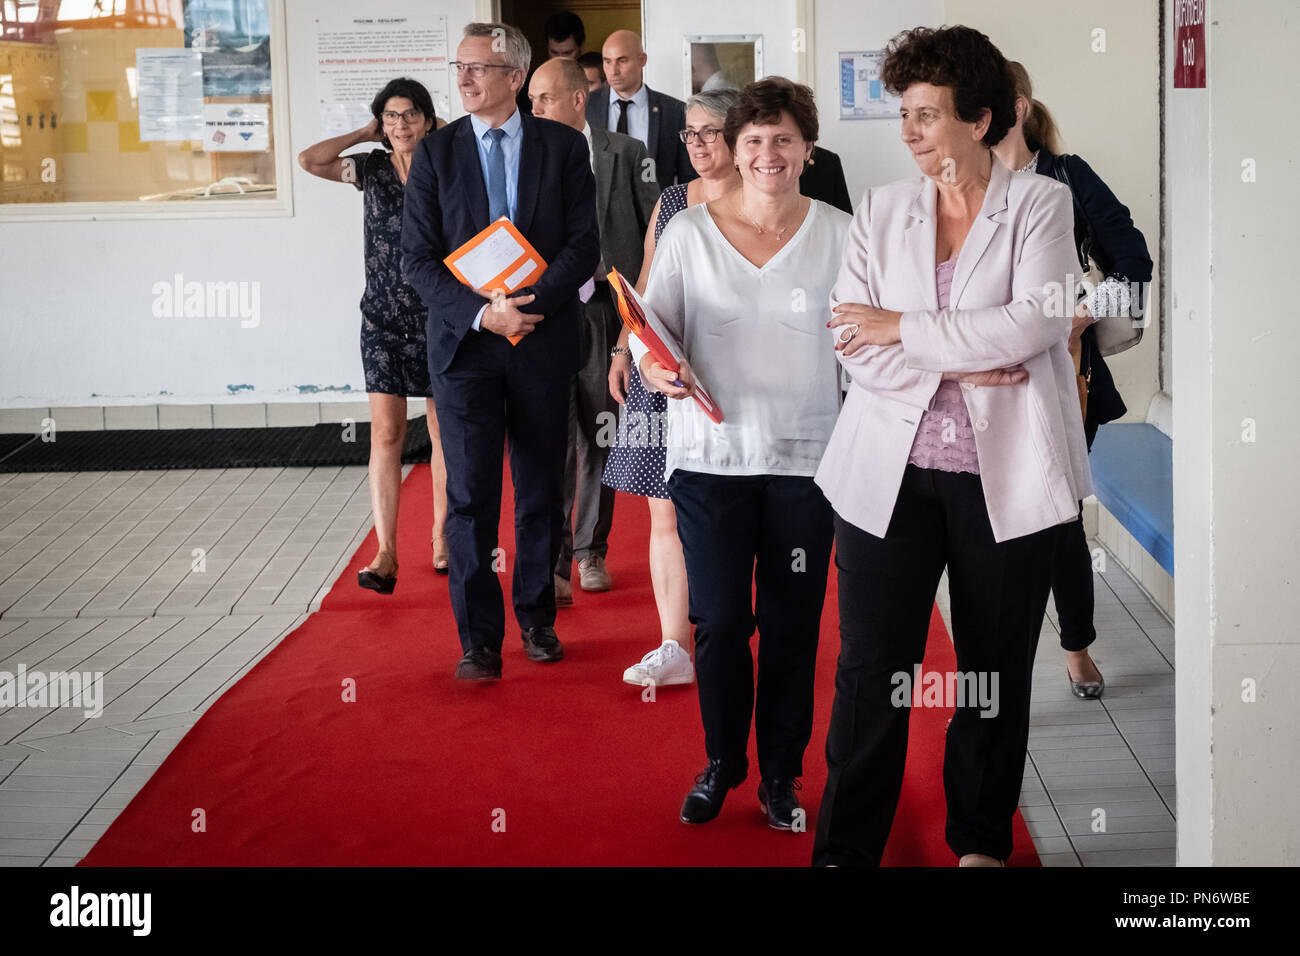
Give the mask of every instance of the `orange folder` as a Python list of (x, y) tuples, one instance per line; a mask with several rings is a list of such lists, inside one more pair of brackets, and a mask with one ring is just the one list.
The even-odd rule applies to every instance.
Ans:
[[(606, 275), (616, 296), (622, 321), (631, 334), (635, 334), (647, 348), (657, 363), (664, 368), (674, 372), (680, 368), (680, 360), (673, 349), (668, 346), (651, 323), (658, 323), (652, 312), (630, 283), (614, 268)], [(723, 412), (702, 384), (696, 379), (691, 394), (695, 401), (714, 423), (723, 423)]]
[[(503, 216), (444, 258), (444, 263), (457, 279), (471, 288), (509, 293), (533, 283), (545, 272), (548, 265), (509, 219)], [(508, 336), (512, 344), (517, 344), (523, 336)]]

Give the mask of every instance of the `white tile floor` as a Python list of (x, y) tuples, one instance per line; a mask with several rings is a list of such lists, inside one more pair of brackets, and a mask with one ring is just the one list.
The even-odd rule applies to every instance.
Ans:
[[(0, 866), (69, 866), (80, 860), (204, 710), (313, 611), (370, 529), (365, 467), (27, 474), (0, 474), (0, 670), (103, 671), (103, 716), (87, 719), (80, 709), (11, 707), (0, 711)], [(1096, 575), (1098, 640), (1092, 652), (1108, 683), (1101, 702), (1078, 700), (1070, 694), (1051, 607), (1037, 658), (1029, 756), (1021, 810), (1045, 866), (1174, 865), (1173, 628), (1113, 560), (1108, 573)], [(947, 618), (946, 584), (940, 589), (940, 605)]]

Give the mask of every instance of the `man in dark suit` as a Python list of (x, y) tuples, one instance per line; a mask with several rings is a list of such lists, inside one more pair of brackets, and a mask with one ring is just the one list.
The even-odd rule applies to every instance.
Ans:
[(612, 130), (632, 136), (644, 143), (654, 164), (654, 176), (661, 191), (668, 186), (697, 178), (679, 134), (685, 127), (685, 107), (682, 101), (650, 89), (642, 81), (647, 58), (638, 35), (628, 30), (619, 30), (611, 34), (602, 47), (602, 57), (608, 86), (591, 94), (586, 109), (587, 121), (593, 129)]
[(592, 129), (584, 118), (588, 96), (586, 75), (576, 61), (556, 57), (540, 66), (528, 85), (534, 116), (555, 120), (582, 132), (589, 140), (597, 193), (597, 220), (600, 226), (601, 260), (583, 307), (585, 340), (583, 367), (575, 377), (570, 402), (568, 455), (565, 474), (565, 536), (555, 571), (557, 602), (562, 606), (572, 602), (572, 559), (578, 559), (580, 586), (587, 591), (608, 591), (614, 584), (605, 564), (616, 493), (601, 481), (609, 449), (600, 436), (617, 417), (617, 406), (607, 385), (611, 348), (616, 344), (621, 323), (605, 276), (612, 266), (633, 281), (640, 271), (645, 235), (660, 190), (645, 168), (646, 149), (639, 141), (619, 133)]
[[(471, 22), (457, 51), (458, 87), (467, 115), (422, 140), (413, 160), (405, 191), (402, 243), (404, 275), (428, 306), (428, 357), (448, 473), (448, 536), (451, 601), (464, 654), (456, 669), (457, 679), (499, 679), (505, 625), (502, 590), (496, 574), (506, 566), (497, 539), (502, 488), (502, 446), (508, 437), (515, 498), (515, 544), (512, 598), (526, 653), (534, 661), (559, 661), (564, 652), (554, 630), (555, 600), (552, 572), (560, 546), (569, 386), (580, 364), (578, 290), (591, 278), (600, 258), (594, 182), (584, 137), (566, 126), (520, 114), (514, 101), (531, 58), (527, 41), (515, 27)], [(442, 259), (502, 215), (508, 216), (549, 266), (537, 282), (506, 298), (463, 286), (444, 265)], [(507, 336), (523, 336), (514, 346)]]

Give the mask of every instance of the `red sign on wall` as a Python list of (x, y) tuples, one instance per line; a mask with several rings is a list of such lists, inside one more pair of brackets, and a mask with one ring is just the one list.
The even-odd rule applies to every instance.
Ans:
[(1206, 66), (1205, 17), (1207, 0), (1174, 0), (1175, 28), (1175, 57), (1174, 88), (1206, 88)]

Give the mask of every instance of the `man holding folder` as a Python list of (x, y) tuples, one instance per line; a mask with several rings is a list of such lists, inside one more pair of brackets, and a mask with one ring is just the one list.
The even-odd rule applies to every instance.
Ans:
[[(470, 23), (457, 50), (458, 87), (468, 115), (420, 141), (406, 185), (402, 239), (404, 274), (428, 307), (428, 356), (448, 475), (448, 538), (451, 600), (464, 655), (455, 670), (458, 679), (491, 680), (501, 677), (505, 622), (502, 591), (497, 574), (509, 566), (497, 543), (502, 487), (502, 452), (508, 437), (515, 498), (514, 608), (527, 656), (533, 661), (559, 661), (564, 652), (554, 630), (555, 597), (552, 573), (560, 548), (570, 380), (580, 366), (578, 290), (592, 277), (600, 256), (594, 184), (585, 137), (569, 127), (524, 115), (515, 107), (532, 52), (517, 28), (495, 23)], [(548, 265), (536, 282), (505, 297), (461, 284), (442, 260), (505, 215)]]

